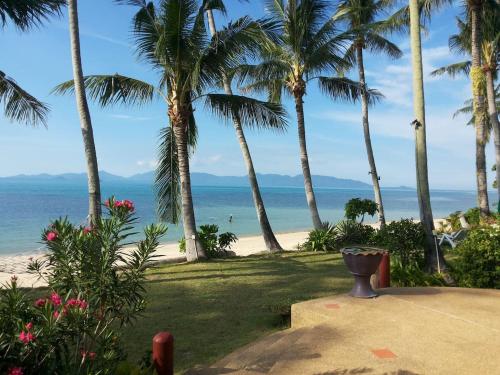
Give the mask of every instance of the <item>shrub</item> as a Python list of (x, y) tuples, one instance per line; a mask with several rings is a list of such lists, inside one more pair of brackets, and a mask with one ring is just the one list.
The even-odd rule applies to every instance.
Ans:
[(392, 256), (397, 258), (403, 269), (413, 266), (419, 268), (423, 266), (424, 260), (424, 254), (425, 234), (423, 226), (419, 223), (415, 223), (412, 219), (403, 219), (400, 221), (395, 221), (385, 225), (384, 228), (380, 229), (373, 238), (373, 243), (377, 245), (388, 249)]
[(372, 238), (376, 232), (374, 228), (370, 226), (362, 224), (352, 220), (344, 220), (337, 223), (336, 228), (336, 240), (338, 246), (356, 245), (364, 245), (372, 243)]
[(500, 228), (497, 224), (490, 227), (482, 227), (471, 230), (466, 239), (459, 244), (456, 249), (457, 254), (457, 258), (454, 263), (454, 268), (456, 273), (455, 277), (460, 285), (466, 287), (491, 288), (500, 289)]
[(403, 267), (401, 263), (397, 258), (391, 260), (391, 284), (395, 287), (405, 287), (428, 286), (442, 286), (446, 285), (443, 278), (437, 274), (430, 275), (426, 273), (415, 263)]
[(309, 233), (308, 237), (305, 243), (299, 245), (299, 250), (312, 251), (316, 252), (319, 251), (330, 251), (336, 249), (337, 245), (336, 241), (336, 237), (335, 226), (328, 223), (325, 223), (322, 228), (313, 230)]
[(0, 291), (0, 373), (47, 374), (114, 374), (119, 364), (125, 357), (120, 340), (120, 328), (129, 323), (145, 308), (145, 290), (143, 285), (146, 269), (150, 266), (160, 238), (167, 230), (163, 225), (152, 225), (145, 228), (145, 239), (137, 243), (136, 250), (126, 250), (125, 246), (135, 223), (133, 202), (127, 201), (117, 201), (112, 197), (107, 203), (108, 216), (98, 220), (92, 228), (75, 227), (66, 219), (56, 220), (41, 234), (49, 252), (44, 259), (33, 262), (29, 267), (30, 271), (37, 274), (47, 282), (51, 290), (49, 295), (34, 302), (28, 300), (26, 293), (18, 289), (15, 278)]
[(350, 220), (356, 220), (361, 215), (360, 223), (362, 223), (364, 219), (365, 213), (373, 217), (377, 211), (378, 213), (378, 206), (374, 201), (367, 199), (354, 198), (348, 201), (345, 206), (345, 217)]
[[(234, 233), (228, 232), (218, 234), (220, 228), (215, 224), (208, 224), (199, 226), (198, 235), (208, 258), (214, 258), (224, 256), (231, 248), (238, 238)], [(179, 248), (181, 252), (186, 252), (186, 247), (185, 238), (182, 238), (179, 242)]]
[(477, 207), (469, 209), (464, 213), (464, 214), (466, 221), (472, 226), (476, 226), (480, 225), (481, 220), (480, 209)]

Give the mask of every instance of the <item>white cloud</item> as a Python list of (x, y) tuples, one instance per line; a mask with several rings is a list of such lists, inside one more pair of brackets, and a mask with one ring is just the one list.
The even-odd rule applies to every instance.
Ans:
[(147, 167), (149, 169), (156, 168), (157, 164), (158, 164), (156, 160), (138, 160), (136, 163), (137, 166), (143, 168)]

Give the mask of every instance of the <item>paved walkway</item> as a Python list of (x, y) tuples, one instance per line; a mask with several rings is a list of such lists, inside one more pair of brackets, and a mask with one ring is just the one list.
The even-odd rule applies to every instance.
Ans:
[(431, 374), (500, 375), (500, 290), (487, 290), (452, 288), (388, 288), (377, 298), (369, 300), (355, 299), (344, 294), (300, 303), (292, 306), (292, 328), (266, 337), (229, 355), (211, 367), (189, 372), (193, 374), (252, 374), (309, 375), (374, 374), (399, 375)]

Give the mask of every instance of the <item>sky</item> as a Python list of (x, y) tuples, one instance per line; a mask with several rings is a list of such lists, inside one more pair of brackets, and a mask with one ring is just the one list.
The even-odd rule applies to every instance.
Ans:
[[(73, 96), (55, 96), (50, 93), (53, 87), (72, 78), (67, 16), (66, 12), (60, 17), (55, 17), (42, 27), (23, 34), (8, 25), (0, 32), (0, 69), (13, 78), (25, 89), (51, 107), (48, 128), (32, 128), (10, 122), (0, 114), (0, 176), (46, 173), (54, 174), (86, 171), (78, 114)], [(457, 31), (455, 18), (461, 11), (458, 7), (450, 7), (435, 13), (423, 39), (423, 57), (426, 100), (430, 189), (475, 189), (475, 163), (474, 128), (466, 125), (468, 118), (461, 116), (453, 118), (453, 113), (471, 96), (469, 78), (430, 77), (429, 72), (444, 65), (465, 59), (448, 52), (448, 37)], [(415, 186), (414, 135), (410, 124), (413, 119), (410, 47), (407, 34), (390, 37), (405, 54), (396, 61), (380, 55), (365, 54), (365, 65), (368, 85), (381, 91), (386, 97), (381, 103), (370, 109), (370, 122), (374, 152), (382, 186)], [(313, 82), (304, 99), (308, 148), (312, 173), (371, 182), (362, 131), (360, 104), (339, 103), (321, 95)], [(118, 106), (104, 109), (94, 104), (90, 106), (100, 169), (117, 175), (128, 176), (149, 171), (155, 168), (159, 132), (167, 123), (165, 103), (157, 102), (140, 108)], [(157, 74), (135, 56), (130, 28), (134, 7), (114, 5), (112, 1), (84, 0), (79, 2), (81, 42), (84, 74), (123, 74), (153, 83), (157, 82)], [(220, 175), (246, 175), (243, 159), (231, 124), (217, 119), (198, 106), (195, 113), (199, 129), (199, 143), (191, 164), (191, 171)], [(301, 173), (295, 112), (288, 98), (285, 104), (289, 114), (289, 127), (285, 135), (267, 131), (247, 130), (247, 136), (257, 172), (296, 175)], [(219, 25), (244, 15), (259, 17), (265, 14), (263, 0), (251, 0), (248, 4), (227, 0), (228, 15), (216, 17)], [(493, 146), (490, 142), (487, 148), (488, 172), (494, 160)], [(493, 179), (493, 172), (489, 172), (489, 185)], [(356, 72), (351, 72), (351, 78), (357, 78)]]

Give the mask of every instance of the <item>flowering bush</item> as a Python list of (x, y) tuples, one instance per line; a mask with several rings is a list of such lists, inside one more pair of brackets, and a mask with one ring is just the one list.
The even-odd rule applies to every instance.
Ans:
[(25, 293), (18, 289), (15, 278), (0, 291), (0, 374), (114, 374), (119, 363), (125, 356), (120, 343), (120, 327), (130, 323), (145, 308), (145, 290), (143, 285), (146, 269), (151, 266), (159, 240), (166, 232), (166, 227), (159, 225), (150, 225), (144, 229), (145, 239), (136, 243), (136, 250), (125, 247), (131, 243), (126, 240), (132, 234), (133, 226), (136, 222), (133, 203), (126, 200), (120, 202), (111, 197), (106, 203), (108, 214), (90, 227), (76, 227), (66, 219), (56, 220), (41, 234), (49, 252), (44, 259), (34, 261), (29, 267), (30, 271), (37, 274), (47, 282), (51, 292), (45, 297), (29, 301)]

